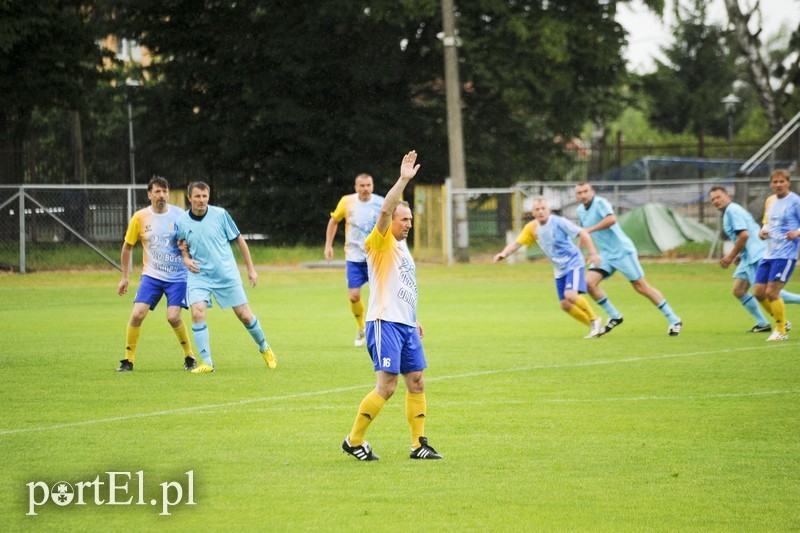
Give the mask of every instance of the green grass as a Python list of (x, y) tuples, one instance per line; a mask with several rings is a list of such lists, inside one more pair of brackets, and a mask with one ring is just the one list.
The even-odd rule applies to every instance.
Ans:
[[(753, 322), (730, 293), (730, 273), (706, 264), (645, 264), (649, 280), (667, 296), (686, 324), (680, 337), (667, 337), (664, 317), (617, 276), (606, 282), (606, 290), (625, 315), (625, 323), (605, 338), (584, 341), (585, 328), (558, 309), (549, 266), (540, 263), (512, 265), (419, 266), (420, 319), (426, 329), (428, 418), (426, 432), (444, 461), (411, 462), (402, 384), (367, 433), (380, 462), (361, 464), (338, 451), (362, 397), (372, 388), (373, 376), (366, 353), (351, 346), (354, 329), (341, 270), (263, 269), (258, 287), (247, 291), (280, 361), (277, 371), (267, 371), (250, 338), (229, 310), (208, 312), (217, 373), (193, 376), (179, 369), (183, 361), (160, 306), (145, 322), (133, 373), (116, 374), (132, 298), (116, 296), (117, 272), (44, 273), (0, 276), (0, 384), (0, 458), (0, 521), (4, 530), (347, 531), (446, 531), (575, 530), (626, 531), (726, 530), (795, 530), (800, 528), (800, 416), (800, 355), (796, 338), (776, 345), (744, 332)], [(144, 472), (145, 498), (158, 497), (161, 482), (183, 480), (193, 469), (196, 506), (175, 505), (170, 516), (159, 516), (160, 507), (95, 505), (41, 506), (38, 516), (27, 516), (29, 481), (91, 481), (109, 471)], [(789, 318), (800, 324), (799, 308), (788, 306)]]
[[(71, 244), (63, 243), (27, 243), (26, 248), (26, 272), (31, 272), (70, 269), (106, 269), (111, 265), (100, 255), (84, 244)], [(323, 246), (314, 247), (309, 246), (276, 247), (250, 241), (248, 245), (255, 264), (266, 264), (289, 265), (323, 260)], [(19, 272), (19, 242), (6, 242), (0, 246), (0, 270)], [(116, 263), (120, 262), (121, 240), (120, 243), (100, 243), (96, 246)], [(136, 245), (133, 251), (133, 265), (141, 265), (142, 246)], [(237, 249), (233, 252), (242, 265), (241, 257)], [(337, 249), (337, 253), (343, 257), (343, 252)]]

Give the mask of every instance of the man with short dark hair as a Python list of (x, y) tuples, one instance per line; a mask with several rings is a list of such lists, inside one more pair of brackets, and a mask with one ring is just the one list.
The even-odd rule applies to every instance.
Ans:
[(274, 369), (277, 365), (276, 358), (265, 338), (262, 328), (257, 318), (251, 311), (237, 264), (230, 245), (235, 242), (244, 260), (251, 286), (255, 287), (258, 277), (246, 242), (228, 212), (220, 207), (209, 205), (210, 188), (205, 182), (194, 182), (188, 186), (188, 196), (191, 206), (177, 222), (177, 237), (186, 241), (186, 246), (181, 248), (184, 263), (189, 271), (187, 283), (187, 299), (192, 311), (192, 328), (197, 348), (204, 361), (191, 372), (199, 374), (214, 372), (206, 314), (207, 308), (213, 306), (212, 295), (221, 309), (232, 307), (235, 314), (245, 327), (257, 345), (268, 367)]
[(137, 241), (141, 240), (143, 251), (143, 271), (139, 287), (134, 298), (134, 306), (127, 326), (125, 355), (117, 371), (132, 371), (141, 325), (150, 310), (154, 310), (163, 295), (167, 296), (167, 319), (180, 343), (184, 356), (184, 369), (193, 370), (196, 365), (186, 326), (181, 317), (181, 308), (186, 308), (186, 287), (187, 271), (182, 262), (181, 254), (175, 238), (175, 222), (184, 213), (181, 208), (168, 204), (169, 194), (169, 183), (164, 177), (154, 176), (148, 184), (147, 194), (151, 205), (136, 212), (130, 221), (121, 251), (122, 278), (118, 285), (118, 295), (127, 294), (132, 251)]
[(598, 247), (603, 259), (602, 263), (590, 265), (586, 275), (586, 282), (589, 294), (609, 315), (605, 328), (606, 334), (623, 322), (622, 314), (616, 309), (600, 286), (600, 282), (619, 271), (631, 282), (631, 286), (640, 294), (649, 299), (661, 312), (668, 321), (668, 336), (678, 336), (684, 326), (681, 318), (676, 314), (662, 294), (645, 279), (644, 271), (638, 259), (638, 253), (633, 242), (624, 232), (617, 222), (617, 218), (609, 201), (597, 194), (592, 185), (585, 181), (576, 185), (575, 190), (576, 196), (580, 204), (576, 210), (580, 225), (591, 234)]

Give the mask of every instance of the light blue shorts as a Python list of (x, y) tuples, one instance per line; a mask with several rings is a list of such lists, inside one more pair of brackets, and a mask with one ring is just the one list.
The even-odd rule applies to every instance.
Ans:
[(187, 291), (188, 296), (187, 298), (189, 306), (204, 300), (208, 308), (213, 307), (212, 295), (221, 309), (243, 305), (249, 303), (242, 285), (239, 284), (234, 286), (219, 288), (195, 287), (189, 287)]
[(576, 291), (582, 294), (586, 293), (586, 286), (584, 272), (584, 268), (578, 268), (569, 271), (564, 276), (560, 277), (555, 280), (558, 297), (560, 301), (565, 299), (565, 291), (572, 290)]
[(417, 327), (395, 322), (377, 320), (366, 322), (366, 332), (367, 348), (373, 362), (374, 370), (395, 374), (405, 374), (415, 371), (424, 370), (427, 366), (423, 348)]
[(732, 276), (735, 279), (743, 279), (747, 281), (751, 286), (755, 284), (756, 274), (757, 269), (759, 262), (755, 262), (748, 264), (739, 263)]
[(596, 271), (602, 274), (604, 278), (608, 278), (618, 271), (627, 278), (631, 282), (635, 281), (644, 277), (644, 272), (636, 253), (628, 253), (621, 257), (609, 260), (604, 258), (600, 266), (596, 266), (592, 263), (589, 267), (590, 270)]

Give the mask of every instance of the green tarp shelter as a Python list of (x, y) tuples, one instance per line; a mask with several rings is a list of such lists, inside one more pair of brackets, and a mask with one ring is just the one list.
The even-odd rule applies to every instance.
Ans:
[(715, 238), (715, 232), (701, 223), (684, 216), (662, 204), (654, 203), (647, 203), (618, 217), (618, 222), (627, 235), (632, 239), (640, 255), (660, 255), (687, 242), (713, 242)]

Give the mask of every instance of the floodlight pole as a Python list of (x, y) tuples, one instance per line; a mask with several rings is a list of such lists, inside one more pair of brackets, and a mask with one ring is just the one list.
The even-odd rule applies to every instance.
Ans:
[[(457, 40), (455, 33), (454, 6), (452, 0), (442, 0), (443, 30), (442, 40), (444, 49), (445, 81), (450, 175), (454, 189), (467, 189), (465, 163), (461, 109), (461, 97), (458, 70)], [(456, 261), (464, 263), (469, 261), (468, 252), (469, 241), (466, 197), (463, 193), (454, 195), (454, 208), (456, 248)]]
[(127, 108), (128, 116), (129, 144), (129, 154), (130, 176), (131, 184), (135, 185), (136, 181), (135, 162), (135, 149), (133, 123), (132, 101), (130, 92), (132, 87), (137, 87), (141, 85), (139, 81), (128, 78), (125, 83), (126, 89)]
[(730, 93), (720, 101), (725, 107), (728, 120), (728, 131), (727, 138), (728, 144), (729, 160), (733, 160), (733, 151), (732, 147), (733, 133), (733, 119), (736, 107), (740, 102), (740, 99), (732, 93)]

